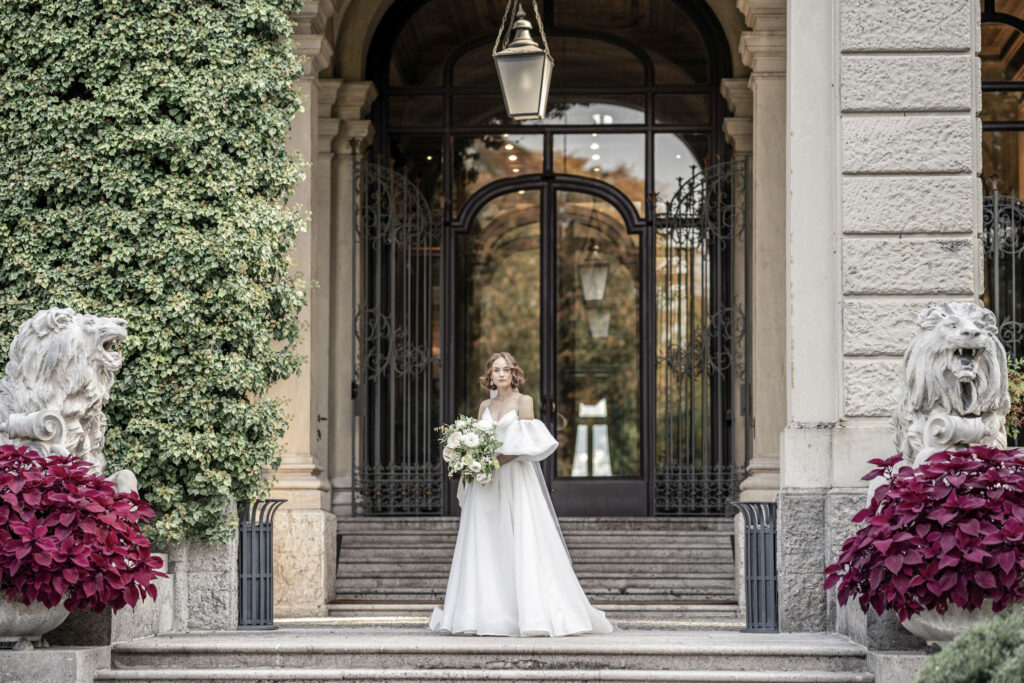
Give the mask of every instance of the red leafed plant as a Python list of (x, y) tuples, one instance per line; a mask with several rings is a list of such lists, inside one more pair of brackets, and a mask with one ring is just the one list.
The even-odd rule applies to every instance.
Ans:
[(838, 585), (837, 598), (842, 605), (856, 594), (865, 613), (871, 606), (880, 614), (887, 609), (894, 610), (901, 621), (928, 609), (944, 614), (950, 603), (969, 610), (980, 607), (985, 599), (991, 599), (994, 612), (1000, 611), (1024, 596), (1024, 452), (979, 446), (961, 451), (936, 453), (918, 468), (906, 466), (894, 471), (902, 456), (869, 461), (878, 467), (865, 476), (866, 481), (882, 475), (890, 482), (877, 488), (867, 508), (859, 511), (852, 521), (867, 524), (844, 542), (838, 562), (826, 568), (825, 588)]
[(108, 605), (115, 611), (157, 593), (153, 578), (166, 575), (158, 571), (163, 560), (150, 554), (150, 544), (140, 531), (139, 521), (151, 519), (155, 513), (134, 493), (116, 492), (111, 481), (88, 473), (88, 462), (68, 456), (43, 456), (27, 447), (4, 445), (0, 447), (0, 590), (9, 601), (39, 602), (50, 608), (65, 600), (65, 607), (99, 612)]

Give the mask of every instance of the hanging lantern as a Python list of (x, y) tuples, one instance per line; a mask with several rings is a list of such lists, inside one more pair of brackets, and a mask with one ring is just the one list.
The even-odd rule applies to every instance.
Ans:
[(611, 310), (609, 307), (593, 305), (587, 305), (585, 308), (589, 328), (591, 335), (594, 339), (603, 339), (607, 338), (610, 330)]
[[(508, 116), (515, 120), (544, 119), (554, 61), (550, 53), (537, 5), (534, 0), (533, 7), (543, 47), (531, 35), (532, 25), (518, 0), (509, 0), (492, 53), (495, 62)], [(506, 24), (512, 17), (513, 5), (518, 11), (506, 35)]]
[(585, 304), (600, 303), (604, 298), (609, 272), (609, 263), (600, 252), (599, 245), (592, 242), (587, 257), (579, 263), (578, 270)]

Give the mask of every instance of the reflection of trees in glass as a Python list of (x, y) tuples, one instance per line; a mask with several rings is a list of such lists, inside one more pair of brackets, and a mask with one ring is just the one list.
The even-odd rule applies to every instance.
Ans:
[[(636, 476), (640, 474), (639, 345), (639, 265), (637, 236), (627, 235), (620, 216), (607, 202), (586, 195), (560, 193), (558, 212), (558, 324), (557, 355), (559, 371), (558, 384), (558, 411), (566, 420), (560, 420), (558, 437), (562, 445), (558, 467), (559, 476), (570, 476), (577, 432), (576, 427), (580, 403), (592, 404), (607, 399), (608, 419), (581, 422), (607, 422), (612, 472), (614, 476)], [(597, 305), (611, 310), (611, 325), (606, 338), (594, 338), (588, 323), (588, 304), (584, 302), (578, 271), (578, 264), (588, 256), (594, 244), (609, 261), (608, 280), (603, 300)]]
[(488, 395), (476, 383), (491, 353), (505, 350), (515, 356), (527, 376), (527, 384), (521, 391), (534, 397), (535, 407), (539, 406), (540, 352), (540, 228), (536, 191), (521, 195), (506, 195), (490, 203), (481, 213), (471, 233), (464, 253), (465, 289), (460, 292), (459, 300), (466, 310), (466, 343), (464, 403), (460, 411), (475, 415), (479, 402)]

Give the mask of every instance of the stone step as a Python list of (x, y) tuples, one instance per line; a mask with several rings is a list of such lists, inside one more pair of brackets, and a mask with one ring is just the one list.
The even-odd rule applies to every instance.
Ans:
[(593, 679), (593, 674), (615, 671), (676, 672), (807, 672), (866, 673), (865, 649), (835, 634), (768, 634), (683, 630), (623, 630), (610, 634), (571, 638), (453, 638), (430, 633), (421, 628), (292, 629), (194, 634), (171, 634), (114, 645), (111, 656), (112, 670), (219, 670), (247, 680), (241, 670), (260, 669), (289, 670), (417, 670), (426, 677), (437, 671), (468, 670), (479, 676), (497, 669), (522, 674), (524, 669), (552, 673), (573, 668), (590, 674), (572, 680)]
[[(732, 574), (732, 563), (715, 560), (692, 560), (684, 562), (647, 562), (641, 563), (633, 562), (577, 561), (572, 564), (577, 577), (631, 576), (658, 577), (666, 578), (710, 574)], [(450, 558), (445, 561), (379, 561), (375, 562), (361, 561), (341, 561), (338, 565), (338, 582), (352, 576), (400, 576), (447, 577), (451, 566)]]
[[(563, 532), (580, 529), (604, 530), (608, 529), (635, 530), (644, 529), (665, 529), (669, 530), (692, 529), (723, 530), (731, 533), (735, 527), (732, 517), (687, 517), (683, 518), (647, 517), (560, 517), (559, 522)], [(459, 517), (366, 517), (354, 518), (350, 517), (338, 519), (338, 530), (379, 530), (457, 530)]]
[[(683, 601), (702, 602), (706, 601), (717, 602), (736, 601), (736, 592), (732, 589), (700, 589), (665, 591), (666, 590), (624, 589), (590, 590), (585, 588), (585, 592), (591, 601), (621, 600), (625, 599), (653, 603)], [(345, 601), (355, 600), (392, 601), (420, 601), (427, 600), (441, 602), (445, 596), (445, 585), (436, 588), (411, 591), (396, 589), (364, 589), (355, 591), (343, 590), (335, 590), (335, 599)]]
[[(728, 549), (732, 548), (731, 537), (719, 534), (706, 533), (669, 536), (658, 534), (623, 533), (566, 535), (565, 540), (566, 546), (571, 550), (578, 547), (599, 548), (621, 548), (625, 549), (655, 547), (686, 549), (695, 546)], [(342, 535), (338, 542), (343, 551), (349, 548), (386, 548), (400, 546), (453, 548), (457, 538), (453, 535), (447, 536), (416, 534), (391, 533), (387, 534), (363, 534)]]
[[(569, 549), (574, 562), (587, 561), (614, 562), (628, 564), (651, 561), (686, 562), (698, 560), (733, 562), (733, 554), (732, 549), (718, 546), (702, 546), (695, 545), (681, 548), (648, 547), (644, 548), (586, 547), (574, 546)], [(438, 561), (451, 562), (454, 549), (453, 545), (429, 548), (417, 547), (383, 547), (373, 548), (343, 547), (341, 554), (342, 561), (362, 562), (427, 561)]]
[[(640, 602), (616, 603), (594, 602), (593, 606), (605, 612), (613, 622), (624, 619), (657, 621), (672, 620), (682, 622), (693, 620), (713, 620), (730, 624), (737, 628), (743, 627), (744, 621), (740, 617), (738, 605), (734, 602), (718, 604), (710, 602), (686, 603), (646, 603)], [(332, 618), (350, 618), (401, 617), (409, 619), (419, 618), (425, 623), (435, 607), (440, 607), (442, 602), (372, 602), (362, 601), (340, 602), (328, 603), (328, 615)]]
[(94, 681), (129, 681), (135, 683), (194, 683), (198, 682), (243, 683), (282, 681), (293, 683), (320, 683), (326, 681), (345, 681), (349, 683), (373, 683), (396, 681), (408, 683), (422, 683), (444, 681), (457, 681), (463, 683), (481, 683), (491, 681), (587, 681), (709, 683), (873, 683), (874, 675), (866, 672), (802, 671), (658, 671), (627, 669), (597, 671), (587, 669), (531, 670), (510, 670), (436, 669), (432, 670), (383, 668), (365, 669), (258, 668), (241, 671), (213, 669), (174, 669), (101, 670), (96, 672)]
[[(579, 576), (581, 583), (586, 590), (589, 585), (616, 589), (637, 586), (651, 588), (674, 589), (690, 587), (732, 587), (735, 577), (730, 573), (689, 574), (682, 576), (659, 577), (642, 573), (624, 574), (617, 572), (611, 575), (590, 577)], [(390, 587), (411, 589), (421, 587), (430, 587), (447, 582), (448, 573), (435, 576), (371, 576), (365, 575), (340, 577), (337, 583), (346, 585), (347, 589)]]

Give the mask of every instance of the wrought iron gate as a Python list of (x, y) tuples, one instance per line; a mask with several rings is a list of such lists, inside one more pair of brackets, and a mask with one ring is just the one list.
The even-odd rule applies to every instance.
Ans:
[(1024, 202), (1012, 195), (1001, 195), (996, 191), (983, 200), (983, 231), (982, 235), (985, 252), (986, 276), (985, 303), (996, 315), (999, 325), (999, 335), (1010, 356), (1020, 358), (1024, 353)]
[(745, 366), (751, 351), (744, 310), (748, 298), (749, 214), (747, 163), (743, 158), (698, 170), (689, 180), (680, 180), (674, 196), (659, 205), (654, 221), (656, 240), (656, 355), (657, 427), (654, 478), (654, 512), (658, 515), (729, 514), (728, 502), (735, 497), (739, 477), (750, 457), (749, 383)]
[(352, 287), (354, 319), (353, 362), (353, 395), (356, 407), (353, 434), (353, 505), (355, 515), (418, 515), (443, 513), (443, 474), (434, 426), (440, 423), (440, 382), (438, 324), (440, 297), (441, 222), (418, 189), (408, 179), (385, 166), (368, 162), (356, 163), (353, 182), (354, 228)]

